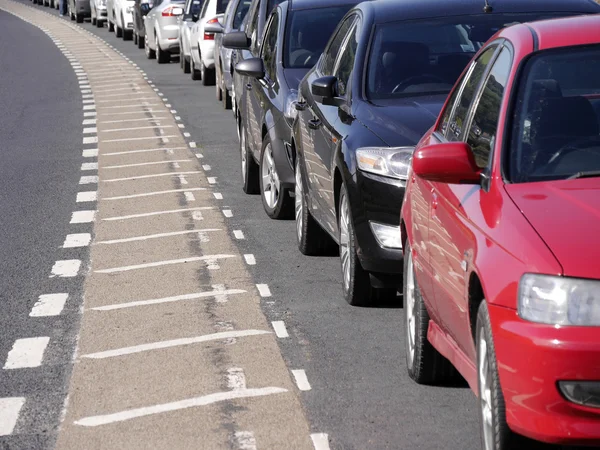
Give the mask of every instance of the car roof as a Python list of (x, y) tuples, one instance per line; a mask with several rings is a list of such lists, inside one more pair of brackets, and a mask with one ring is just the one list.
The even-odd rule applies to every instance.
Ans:
[(289, 5), (289, 9), (293, 11), (309, 9), (313, 9), (327, 7), (349, 5), (354, 5), (359, 2), (356, 0), (288, 0)]
[(589, 15), (566, 18), (562, 18), (528, 23), (527, 25), (536, 36), (538, 45), (538, 49), (542, 50), (546, 49), (591, 44), (600, 44), (600, 15)]
[[(452, 16), (457, 16), (477, 14), (484, 14), (485, 0), (379, 0), (368, 3), (374, 14), (374, 23), (384, 23), (405, 20)], [(591, 0), (487, 0), (493, 11), (489, 14), (527, 12), (577, 12), (600, 13), (600, 5)]]

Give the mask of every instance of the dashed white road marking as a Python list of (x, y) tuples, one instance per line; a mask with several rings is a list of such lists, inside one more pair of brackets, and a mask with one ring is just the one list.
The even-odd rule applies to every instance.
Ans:
[(32, 368), (41, 366), (44, 354), (50, 340), (50, 337), (34, 337), (32, 338), (25, 338), (16, 340), (8, 354), (7, 359), (3, 368), (6, 369), (11, 369)]
[(68, 293), (57, 293), (55, 294), (44, 294), (39, 296), (38, 301), (34, 305), (29, 315), (31, 317), (48, 317), (60, 315), (65, 305), (68, 298)]
[(197, 153), (195, 154), (196, 158), (200, 159), (204, 158), (204, 155), (200, 153)]
[(273, 321), (272, 324), (274, 330), (277, 337), (280, 338), (288, 338), (289, 334), (285, 325), (285, 321)]
[(185, 189), (179, 189), (160, 191), (146, 193), (136, 194), (122, 196), (108, 197), (102, 199), (104, 200), (119, 200), (137, 198), (153, 196), (172, 193), (177, 193), (191, 191), (205, 191), (207, 188), (187, 188)]
[(70, 224), (76, 224), (89, 223), (94, 222), (96, 213), (96, 211), (92, 210), (86, 210), (82, 211), (76, 211), (72, 213)]
[(256, 265), (256, 260), (253, 254), (244, 254), (244, 258), (247, 264), (250, 265)]
[(223, 199), (223, 195), (220, 193), (213, 193), (213, 195), (217, 200), (221, 200)]
[(268, 285), (266, 284), (257, 284), (256, 286), (258, 290), (261, 297), (265, 298), (267, 297), (271, 297), (271, 292)]
[(224, 209), (223, 212), (224, 216), (228, 218), (234, 217), (233, 216), (233, 215), (232, 211), (228, 209)]
[(247, 388), (246, 378), (243, 369), (239, 368), (231, 368), (227, 370), (227, 385), (229, 389), (234, 390), (243, 390)]
[(196, 142), (189, 142), (189, 144), (188, 144), (190, 148), (196, 148), (197, 146)]
[(190, 162), (192, 160), (186, 159), (182, 159), (180, 160), (160, 161), (140, 163), (128, 164), (122, 165), (104, 166), (103, 169), (117, 169), (135, 167), (146, 166), (166, 164), (173, 163)]
[(208, 183), (212, 185), (212, 184), (216, 184), (217, 180), (216, 182), (216, 177), (207, 177), (207, 179)]
[(84, 171), (89, 171), (98, 170), (98, 163), (83, 163), (81, 167), (81, 170)]
[(142, 179), (157, 178), (162, 177), (177, 176), (203, 173), (200, 171), (188, 171), (184, 172), (172, 172), (156, 174), (148, 175), (135, 176), (131, 177), (126, 177), (111, 179), (103, 180), (104, 183), (115, 182), (130, 181)]
[(96, 110), (95, 105), (83, 105), (83, 110), (89, 111), (90, 110)]
[(84, 117), (95, 117), (97, 114), (97, 112), (95, 111), (88, 111), (83, 113)]
[(221, 340), (251, 336), (270, 334), (270, 331), (256, 330), (241, 330), (237, 331), (229, 331), (200, 336), (163, 341), (127, 347), (95, 353), (83, 355), (82, 358), (103, 359), (145, 352), (155, 350), (189, 345), (217, 340)]
[(12, 434), (16, 425), (21, 410), (25, 402), (25, 397), (9, 397), (7, 398), (0, 398), (0, 436), (7, 436)]
[(299, 389), (299, 390), (304, 391), (308, 391), (312, 389), (308, 380), (305, 370), (291, 370), (292, 374)]
[(249, 431), (239, 431), (234, 433), (234, 440), (239, 450), (256, 450), (257, 448), (256, 440), (253, 432)]
[(202, 166), (205, 171), (209, 171), (211, 170), (211, 166), (209, 165), (204, 165)]
[(79, 183), (80, 185), (91, 184), (97, 184), (99, 179), (98, 176), (82, 176), (80, 179)]
[(193, 208), (189, 208), (173, 210), (169, 210), (137, 214), (124, 216), (120, 216), (105, 218), (101, 220), (108, 221), (125, 220), (130, 219), (146, 217), (183, 212), (187, 212), (191, 211), (198, 212), (204, 210), (212, 210), (212, 207), (197, 207)]
[(194, 257), (183, 258), (174, 260), (156, 261), (156, 262), (134, 265), (105, 269), (95, 270), (95, 273), (109, 274), (114, 273), (120, 273), (134, 270), (138, 270), (165, 266), (170, 265), (182, 264), (194, 262), (203, 261), (210, 267), (212, 261), (223, 259), (235, 258), (235, 255), (223, 254), (219, 254), (217, 255), (209, 255)]
[(192, 202), (196, 201), (196, 199), (193, 193), (193, 192), (186, 191), (185, 193), (184, 191), (184, 196), (187, 202)]
[(97, 201), (97, 192), (95, 191), (88, 191), (86, 192), (81, 192), (77, 193), (77, 195), (76, 202), (80, 203), (87, 202), (93, 202)]
[(89, 136), (83, 138), (83, 144), (94, 144), (98, 143), (98, 137), (96, 136)]
[(220, 290), (215, 289), (212, 291), (200, 292), (169, 297), (145, 300), (109, 305), (91, 308), (92, 310), (101, 311), (109, 311), (143, 306), (147, 306), (168, 303), (191, 300), (196, 300), (205, 298), (216, 297), (222, 295), (233, 295), (246, 293), (246, 291), (238, 289)]
[(236, 239), (241, 240), (245, 239), (244, 233), (240, 230), (234, 230), (233, 233)]
[(95, 127), (85, 127), (87, 128), (83, 128), (83, 133), (86, 134), (93, 134), (97, 133), (97, 128)]
[(176, 147), (166, 148), (162, 147), (164, 148), (144, 149), (128, 151), (116, 152), (107, 153), (103, 153), (103, 156), (112, 156), (128, 154), (142, 153), (153, 152), (165, 152), (169, 153), (170, 151), (177, 150), (187, 150), (187, 148), (185, 147)]
[(89, 246), (91, 241), (91, 234), (87, 233), (82, 233), (78, 234), (71, 234), (67, 235), (62, 248), (77, 248)]
[(97, 123), (97, 119), (84, 119), (82, 123), (82, 125), (95, 125)]
[(162, 233), (149, 235), (139, 236), (128, 238), (119, 239), (102, 241), (95, 242), (95, 245), (109, 245), (140, 241), (178, 236), (187, 234), (216, 232), (223, 231), (220, 229), (213, 228), (211, 229), (199, 229), (189, 230), (174, 232)]
[(329, 438), (327, 434), (325, 433), (314, 433), (310, 435), (314, 446), (315, 450), (328, 450), (330, 449), (329, 442)]
[(57, 277), (65, 278), (68, 277), (74, 277), (78, 274), (81, 264), (81, 260), (60, 260), (55, 262), (51, 270), (50, 278)]
[(82, 151), (82, 157), (86, 158), (90, 158), (97, 157), (98, 155), (98, 149), (87, 149)]
[(192, 215), (193, 220), (200, 221), (201, 221), (204, 219), (201, 211), (194, 211)]

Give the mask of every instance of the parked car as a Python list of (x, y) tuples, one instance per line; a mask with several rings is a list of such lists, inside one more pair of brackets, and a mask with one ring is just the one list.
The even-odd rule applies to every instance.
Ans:
[(159, 64), (169, 63), (171, 59), (171, 55), (178, 55), (180, 50), (179, 43), (179, 31), (178, 20), (179, 16), (183, 14), (183, 8), (185, 0), (157, 0), (154, 4), (154, 6), (145, 17), (145, 51), (148, 59), (156, 58)]
[(308, 74), (300, 85), (298, 118), (295, 124), (292, 152), (296, 151), (296, 217), (299, 248), (302, 253), (311, 255), (320, 254), (334, 243), (340, 247), (344, 298), (352, 305), (371, 304), (382, 300), (393, 301), (402, 279), (403, 261), (398, 212), (403, 201), (408, 169), (414, 146), (432, 125), (454, 83), (475, 52), (496, 32), (508, 24), (575, 11), (588, 11), (595, 7), (590, 2), (555, 0), (549, 2), (508, 0), (484, 8), (480, 1), (462, 0), (453, 2), (409, 0), (405, 1), (380, 0), (361, 4), (343, 20), (318, 63)]
[(216, 31), (214, 51), (215, 57), (215, 80), (217, 101), (221, 101), (225, 109), (231, 109), (232, 105), (231, 99), (232, 83), (234, 68), (231, 63), (231, 58), (232, 50), (223, 46), (223, 35), (234, 31), (238, 31), (248, 12), (251, 4), (251, 0), (231, 0), (223, 17), (223, 26)]
[(91, 13), (89, 0), (67, 0), (68, 16), (69, 14), (70, 18), (78, 23), (83, 23), (84, 19), (90, 17)]
[[(406, 356), (409, 375), (419, 383), (437, 383), (444, 379), (453, 364), (479, 396), (483, 449), (512, 450), (520, 435), (546, 442), (573, 445), (600, 445), (600, 274), (597, 229), (600, 205), (600, 16), (586, 16), (513, 26), (500, 32), (482, 49), (456, 85), (436, 124), (424, 137), (416, 148), (401, 218), (405, 257), (404, 289), (407, 335)], [(593, 3), (570, 2), (570, 10), (598, 12)]]
[(186, 0), (183, 14), (179, 17), (178, 26), (179, 24), (180, 56), (180, 65), (184, 73), (190, 73), (191, 68), (190, 64), (191, 52), (191, 31), (194, 24), (199, 18), (200, 13), (202, 6), (204, 0)]
[(144, 49), (145, 45), (145, 17), (150, 11), (154, 5), (154, 0), (135, 0), (134, 4), (133, 13), (133, 24), (134, 22), (133, 37), (134, 42), (139, 47), (137, 48)]
[(106, 2), (108, 29), (111, 33), (114, 30), (116, 37), (121, 37), (125, 40), (131, 40), (133, 36), (133, 16), (134, 0), (107, 0)]
[[(248, 38), (248, 48), (233, 50), (231, 54), (231, 66), (234, 67), (240, 62), (248, 58), (252, 58), (257, 56), (257, 50), (261, 45), (267, 19), (272, 10), (284, 0), (252, 0), (250, 8), (240, 27), (240, 32), (244, 32)], [(248, 82), (248, 78), (234, 72), (232, 84), (232, 105), (234, 116), (239, 121), (237, 105), (237, 98), (241, 96), (245, 87)], [(224, 42), (223, 47), (229, 48)]]
[(202, 6), (198, 19), (192, 27), (190, 40), (191, 44), (190, 59), (190, 68), (192, 80), (202, 80), (202, 85), (214, 85), (215, 81), (214, 50), (215, 31), (219, 29), (221, 20), (230, 0), (205, 0)]
[(107, 0), (89, 0), (90, 6), (90, 13), (92, 25), (96, 25), (98, 28), (102, 28), (107, 19), (107, 11), (106, 6)]
[[(292, 125), (297, 113), (296, 106), (298, 84), (319, 58), (333, 31), (339, 22), (359, 0), (295, 0), (281, 3), (273, 11), (268, 22), (262, 43), (256, 50), (256, 57), (246, 59), (235, 67), (236, 72), (248, 78), (248, 83), (238, 99), (240, 141), (243, 189), (247, 193), (261, 192), (264, 209), (271, 218), (278, 219), (293, 217), (294, 200), (291, 195), (294, 191), (294, 158), (292, 152)], [(229, 33), (225, 38), (226, 45), (239, 49), (248, 49), (248, 39), (244, 32)]]

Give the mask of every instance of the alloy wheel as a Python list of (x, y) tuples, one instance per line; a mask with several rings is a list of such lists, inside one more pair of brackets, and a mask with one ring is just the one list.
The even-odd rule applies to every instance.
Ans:
[(480, 337), (479, 346), (479, 374), (480, 404), (483, 426), (483, 434), (485, 450), (493, 450), (493, 416), (492, 393), (492, 368), (489, 359), (488, 345), (486, 339), (485, 332), (482, 332)]
[(268, 144), (265, 148), (262, 160), (261, 174), (263, 185), (263, 196), (268, 207), (272, 209), (276, 206), (279, 199), (280, 191), (280, 182), (274, 162), (272, 148), (271, 144)]
[(295, 209), (296, 229), (298, 241), (301, 242), (302, 238), (303, 228), (303, 191), (302, 180), (299, 163), (297, 162), (296, 166), (295, 183)]
[(350, 220), (349, 208), (347, 196), (343, 196), (340, 209), (340, 255), (342, 268), (344, 287), (346, 291), (350, 288), (351, 269), (351, 265), (349, 224)]
[(407, 355), (407, 364), (410, 370), (414, 363), (416, 336), (415, 286), (413, 263), (412, 255), (408, 255), (408, 261), (406, 271), (406, 297), (404, 300), (404, 304), (406, 320), (407, 346), (408, 344)]

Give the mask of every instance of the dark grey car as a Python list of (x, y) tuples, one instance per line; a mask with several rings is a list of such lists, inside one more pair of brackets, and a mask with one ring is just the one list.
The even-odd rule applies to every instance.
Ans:
[(91, 9), (89, 0), (68, 0), (68, 13), (71, 19), (71, 20), (75, 20), (79, 23), (83, 22), (85, 18), (91, 18)]
[[(292, 125), (297, 113), (296, 104), (299, 82), (318, 60), (332, 33), (343, 16), (360, 1), (356, 0), (294, 0), (281, 3), (273, 11), (267, 22), (263, 40), (257, 48), (246, 50), (253, 55), (236, 65), (236, 75), (248, 79), (237, 96), (244, 191), (248, 193), (261, 193), (264, 209), (271, 218), (277, 219), (291, 217), (294, 204), (290, 194), (294, 191), (294, 156), (291, 144)], [(238, 39), (238, 46), (243, 47), (245, 33), (231, 34), (223, 39), (226, 45)]]

